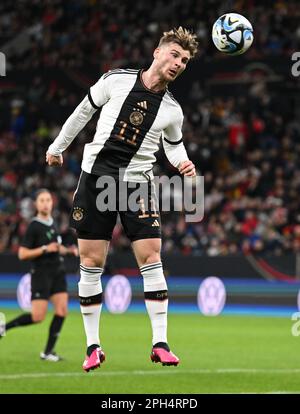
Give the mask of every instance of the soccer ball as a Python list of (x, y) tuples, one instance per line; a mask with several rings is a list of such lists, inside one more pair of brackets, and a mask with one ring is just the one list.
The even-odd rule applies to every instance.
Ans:
[(251, 23), (243, 16), (239, 14), (235, 13), (227, 13), (218, 18), (214, 24), (212, 30), (212, 38), (215, 45), (219, 51), (232, 55), (239, 55), (244, 53), (248, 50), (251, 45), (253, 41), (253, 29)]

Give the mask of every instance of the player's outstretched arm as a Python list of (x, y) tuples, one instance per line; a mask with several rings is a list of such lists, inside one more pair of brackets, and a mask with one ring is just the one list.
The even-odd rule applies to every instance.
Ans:
[(46, 161), (49, 165), (54, 166), (61, 166), (63, 162), (62, 153), (72, 142), (78, 134), (84, 127), (91, 118), (96, 111), (96, 110), (92, 105), (87, 95), (69, 117), (63, 126), (59, 134), (52, 144), (49, 147), (46, 156)]
[(98, 82), (91, 87), (88, 94), (76, 108), (72, 114), (69, 117), (63, 126), (59, 134), (52, 144), (49, 146), (46, 157), (46, 160), (49, 165), (62, 165), (63, 160), (62, 155), (63, 151), (69, 146), (78, 134), (90, 120), (95, 112), (99, 109), (110, 99), (109, 82), (110, 77), (107, 78), (105, 73), (98, 81)]

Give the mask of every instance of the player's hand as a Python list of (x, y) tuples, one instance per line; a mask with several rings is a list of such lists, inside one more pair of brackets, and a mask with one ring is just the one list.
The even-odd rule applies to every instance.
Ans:
[(57, 242), (53, 242), (47, 245), (47, 251), (45, 252), (50, 253), (54, 253), (59, 251), (59, 244)]
[(189, 160), (182, 162), (178, 168), (180, 173), (186, 176), (193, 177), (197, 176), (196, 175), (196, 171), (195, 166), (193, 162)]
[(56, 156), (52, 155), (47, 152), (46, 155), (46, 162), (47, 162), (49, 166), (62, 166), (63, 162), (63, 157), (62, 155)]

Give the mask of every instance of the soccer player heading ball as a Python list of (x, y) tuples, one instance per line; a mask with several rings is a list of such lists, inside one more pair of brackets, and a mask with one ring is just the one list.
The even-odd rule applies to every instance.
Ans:
[[(63, 161), (62, 153), (91, 118), (94, 113), (102, 107), (93, 141), (85, 145), (82, 166), (82, 171), (74, 197), (71, 224), (77, 231), (79, 250), (81, 262), (80, 269), (79, 295), (85, 331), (87, 338), (87, 354), (82, 368), (87, 371), (98, 367), (106, 359), (99, 340), (99, 323), (102, 304), (102, 291), (101, 278), (112, 233), (119, 213), (126, 234), (130, 240), (144, 283), (144, 291), (146, 306), (151, 322), (153, 334), (151, 360), (166, 365), (177, 365), (180, 361), (170, 350), (167, 341), (167, 320), (168, 292), (160, 256), (161, 244), (160, 218), (156, 204), (152, 181), (153, 177), (152, 169), (161, 136), (163, 137), (163, 147), (170, 162), (183, 175), (192, 177), (196, 175), (194, 164), (189, 159), (182, 141), (182, 132), (183, 114), (180, 106), (168, 89), (168, 84), (176, 79), (185, 69), (188, 63), (196, 54), (198, 43), (194, 34), (180, 27), (163, 34), (157, 47), (154, 51), (152, 65), (147, 69), (118, 69), (107, 72), (90, 89), (87, 95), (64, 124), (60, 133), (48, 150), (46, 160), (49, 165), (62, 165)], [(138, 211), (129, 208), (125, 211), (120, 206), (122, 195), (116, 192), (117, 207), (103, 211), (97, 199), (102, 190), (95, 186), (98, 179), (105, 176), (113, 179), (118, 190), (125, 183), (129, 183), (126, 194), (128, 198), (134, 190), (133, 184), (144, 188), (149, 197), (141, 198)]]

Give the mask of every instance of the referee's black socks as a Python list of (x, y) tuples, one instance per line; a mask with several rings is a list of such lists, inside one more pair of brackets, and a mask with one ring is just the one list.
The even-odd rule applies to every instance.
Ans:
[[(57, 340), (63, 324), (65, 318), (54, 314), (50, 327), (49, 331), (49, 335), (47, 343), (45, 350), (45, 354), (51, 353), (53, 351), (55, 344)], [(18, 327), (29, 325), (34, 323), (31, 313), (23, 314), (9, 322), (5, 326), (6, 331), (13, 328)]]
[(6, 324), (5, 329), (8, 330), (12, 328), (29, 325), (34, 323), (32, 319), (32, 315), (29, 313), (25, 313), (27, 314), (23, 314), (16, 318)]
[(53, 351), (55, 344), (57, 340), (63, 324), (65, 318), (61, 316), (55, 315), (54, 316), (50, 325), (48, 341), (44, 352), (47, 354), (51, 353)]

